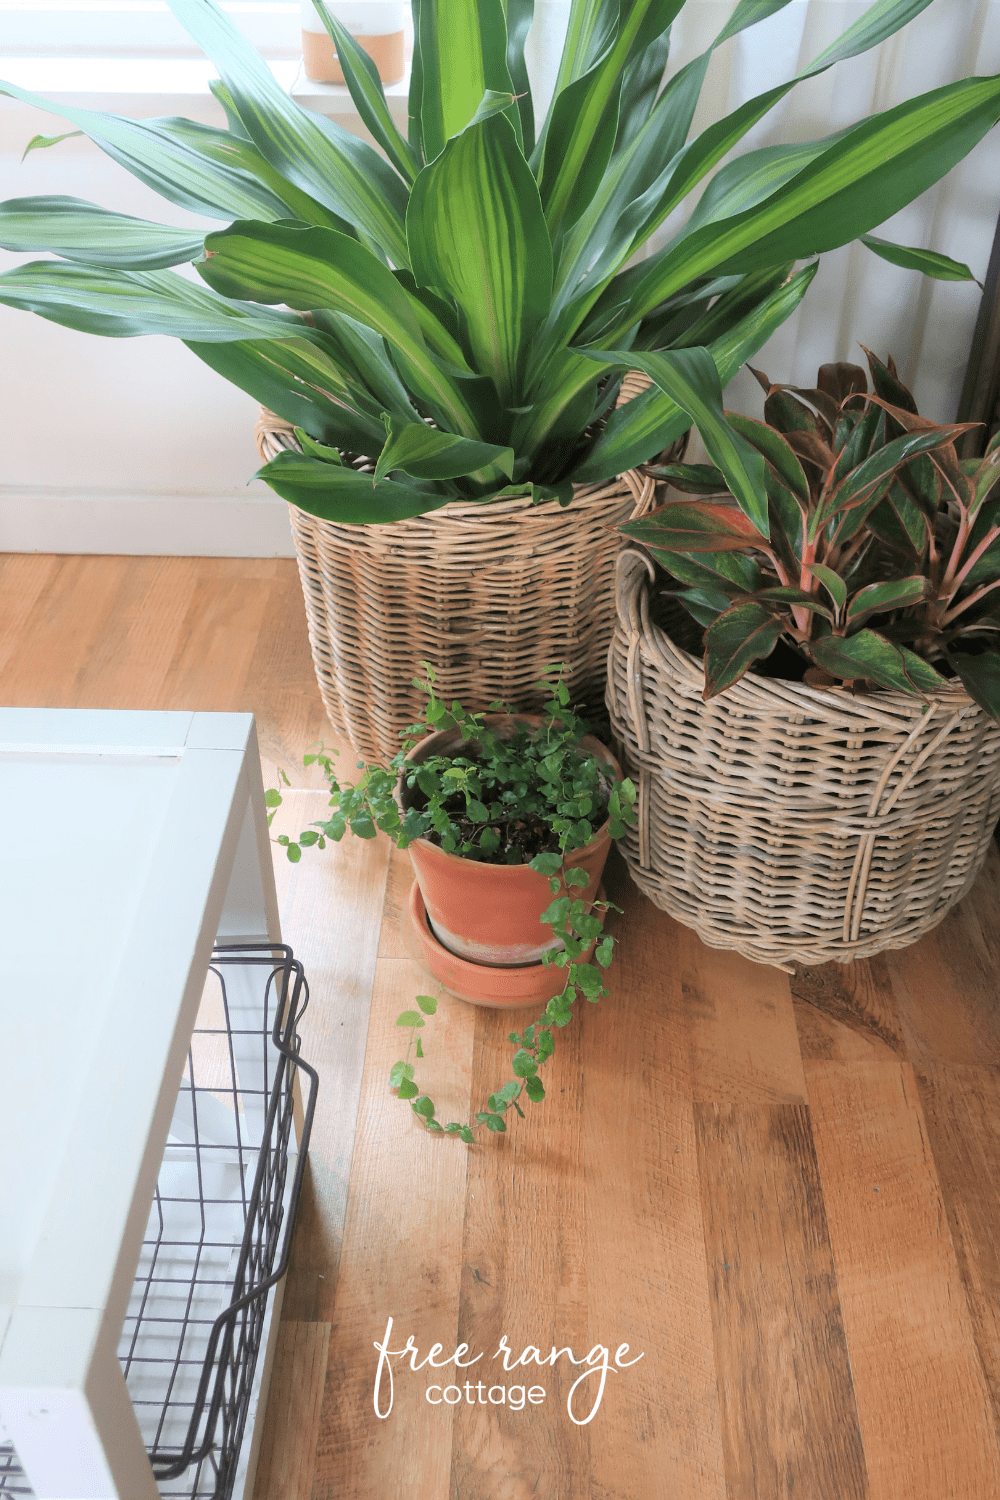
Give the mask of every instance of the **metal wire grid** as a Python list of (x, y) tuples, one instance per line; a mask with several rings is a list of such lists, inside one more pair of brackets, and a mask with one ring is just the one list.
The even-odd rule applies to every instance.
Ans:
[[(228, 1500), (235, 1482), (266, 1312), (268, 1290), (285, 1274), (319, 1078), (300, 1057), (296, 1028), (309, 1001), (302, 966), (286, 946), (217, 945), (209, 973), (217, 979), (220, 1025), (195, 1027), (174, 1121), (181, 1138), (172, 1135), (165, 1151), (118, 1353), (163, 1500)], [(224, 970), (232, 965), (271, 966), (265, 984), (262, 1024), (251, 1029), (234, 1026)], [(298, 1069), (310, 1080), (282, 1247), (278, 1255), (294, 1109), (293, 1083)], [(10, 1444), (0, 1448), (0, 1496), (33, 1495)]]
[(12, 1444), (8, 1443), (0, 1443), (0, 1496), (11, 1496), (33, 1497), (33, 1493), (16, 1458)]

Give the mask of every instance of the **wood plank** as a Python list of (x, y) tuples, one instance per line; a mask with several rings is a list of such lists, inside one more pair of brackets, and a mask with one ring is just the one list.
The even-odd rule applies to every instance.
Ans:
[(886, 955), (879, 955), (874, 958), (843, 965), (834, 963), (808, 968), (800, 965), (790, 981), (801, 1055), (806, 1058), (843, 1062), (855, 1060), (906, 1059), (906, 1044)]
[[(321, 1315), (332, 1323), (331, 1347), (312, 1500), (412, 1500), (418, 1484), (420, 1500), (449, 1500), (453, 1407), (429, 1405), (424, 1392), (435, 1382), (428, 1369), (415, 1371), (393, 1359), (394, 1399), (391, 1415), (379, 1421), (372, 1407), (378, 1358), (372, 1344), (384, 1337), (389, 1316), (393, 1318), (392, 1348), (402, 1349), (411, 1333), (423, 1359), (437, 1342), (443, 1346), (443, 1357), (454, 1355), (457, 1341), (466, 1173), (471, 1150), (456, 1140), (429, 1134), (387, 1087), (389, 1069), (403, 1053), (396, 1019), (422, 988), (418, 967), (406, 959), (384, 959), (378, 963), (342, 1254), (335, 1296)], [(426, 1057), (416, 1077), (434, 1099), (442, 1119), (468, 1119), (476, 1015), (473, 1007), (444, 996), (425, 1032)], [(383, 1377), (383, 1411), (387, 1400), (387, 1383)]]
[(254, 1491), (255, 1500), (310, 1500), (322, 1398), (328, 1358), (330, 1327), (328, 1323), (283, 1321), (279, 1327), (266, 1412), (262, 1417), (264, 1426)]
[[(275, 871), (283, 936), (303, 963), (310, 990), (310, 1005), (300, 1028), (304, 1056), (320, 1073), (320, 1089), (284, 1301), (284, 1316), (293, 1321), (321, 1320), (334, 1292), (343, 1233), (364, 1062), (389, 849), (388, 840), (344, 839), (341, 843), (307, 851), (295, 866), (275, 844)], [(287, 790), (271, 828), (272, 838), (283, 832), (293, 836), (317, 817), (317, 793)]]
[[(21, 706), (111, 706), (92, 698), (81, 704), (77, 694), (78, 677), (85, 671), (87, 662), (121, 627), (116, 623), (115, 602), (127, 569), (126, 559), (102, 557), (95, 568), (91, 559), (64, 557), (56, 559), (48, 583), (39, 593), (29, 615), (21, 618), (25, 634), (24, 649), (9, 655), (3, 670), (2, 685), (5, 704)], [(160, 706), (146, 702), (143, 707)]]
[(31, 652), (32, 623), (46, 594), (51, 587), (58, 569), (57, 559), (47, 555), (8, 554), (0, 554), (0, 696), (5, 704), (12, 701), (8, 696), (8, 663), (17, 663), (22, 655)]
[(886, 956), (903, 1023), (909, 1058), (916, 1065), (940, 1062), (969, 1065), (993, 1065), (1000, 1054), (1000, 1009), (996, 1002), (1000, 954), (1000, 853), (992, 839), (986, 862), (973, 891), (946, 915), (941, 924), (918, 943)]
[(806, 1091), (788, 976), (774, 967), (753, 963), (734, 952), (708, 948), (693, 931), (674, 922), (672, 928), (670, 977), (687, 1019), (694, 1101), (706, 1103), (803, 1103)]
[(873, 1500), (994, 1500), (1000, 1489), (1000, 1457), (987, 1389), (911, 1065), (880, 1061), (842, 1064), (811, 1060), (806, 1066), (814, 1133)]
[(972, 1068), (953, 1065), (926, 1065), (916, 1077), (928, 1135), (948, 1215), (950, 1231), (970, 1311), (976, 1345), (987, 1382), (996, 1426), (1000, 1433), (1000, 1236), (997, 1231), (1000, 1191), (1000, 1068)]
[(725, 1456), (728, 1500), (769, 1500), (780, 1495), (802, 1495), (814, 1500), (867, 1500), (869, 1492), (834, 1265), (807, 1109), (801, 1105), (695, 1105), (695, 1117)]
[[(534, 1412), (465, 1401), (456, 1410), (451, 1494), (464, 1500), (522, 1500), (543, 1495), (575, 1500), (669, 1494), (675, 1500), (722, 1500), (725, 1490), (684, 1023), (662, 979), (671, 966), (673, 923), (624, 882), (613, 865), (607, 874), (610, 893), (627, 911), (608, 923), (621, 941), (608, 999), (582, 1010), (556, 1037), (556, 1053), (542, 1071), (548, 1098), (537, 1106), (525, 1102), (526, 1118), (509, 1117), (509, 1133), (470, 1153), (459, 1334), (473, 1352), (486, 1351), (480, 1370), (488, 1392), (521, 1381), (546, 1393)], [(495, 1356), (502, 1334), (517, 1357), (530, 1346), (544, 1359), (568, 1347), (579, 1360), (601, 1347), (637, 1364), (609, 1373), (600, 1405), (591, 1422), (576, 1427), (566, 1410), (570, 1389), (581, 1371), (563, 1354), (553, 1367), (530, 1362), (505, 1374)], [(508, 1030), (533, 1018), (529, 1010), (517, 1018), (484, 1012), (477, 1024), (473, 1106), (510, 1077)], [(598, 1379), (588, 1376), (574, 1398), (574, 1415), (581, 1421), (592, 1408)]]

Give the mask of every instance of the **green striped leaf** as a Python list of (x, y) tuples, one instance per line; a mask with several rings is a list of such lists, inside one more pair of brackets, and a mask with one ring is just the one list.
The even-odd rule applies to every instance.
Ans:
[(375, 480), (398, 470), (418, 479), (443, 480), (475, 475), (476, 471), (488, 470), (496, 477), (502, 474), (511, 479), (514, 459), (514, 450), (434, 430), (423, 423), (393, 417), (386, 422), (388, 435), (376, 466)]
[[(933, 91), (873, 117), (844, 133), (771, 197), (733, 217), (696, 228), (629, 276), (630, 318), (639, 318), (699, 274), (745, 271), (830, 250), (866, 233), (918, 196), (967, 154), (1000, 117), (1000, 77), (964, 80)], [(608, 298), (622, 294), (613, 284), (604, 295)]]
[[(655, 387), (610, 414), (604, 429), (585, 458), (572, 470), (571, 477), (577, 483), (597, 482), (643, 462), (665, 449), (690, 427), (690, 419), (672, 398)], [(723, 387), (732, 379), (741, 364), (753, 356), (799, 304), (817, 271), (818, 261), (802, 269), (709, 347)]]
[(309, 337), (310, 331), (295, 314), (222, 298), (171, 271), (127, 272), (53, 261), (34, 261), (0, 274), (0, 303), (33, 312), (63, 326), (115, 338), (158, 334), (199, 341), (232, 341), (258, 338)]
[(348, 88), (362, 120), (403, 178), (411, 184), (421, 164), (414, 150), (400, 133), (388, 107), (378, 69), (373, 59), (356, 41), (339, 20), (328, 11), (322, 0), (314, 0), (315, 7), (335, 44), (338, 58)]
[(507, 37), (507, 63), (521, 124), (522, 145), (525, 156), (530, 156), (534, 148), (535, 126), (531, 89), (524, 54), (525, 42), (534, 16), (534, 0), (503, 0)]
[(281, 88), (268, 66), (213, 0), (168, 0), (173, 13), (218, 69), (241, 121), (262, 155), (286, 178), (368, 237), (397, 265), (406, 265), (404, 223), (406, 184), (376, 150), (327, 118), (302, 108)]
[(49, 251), (68, 260), (127, 269), (159, 269), (194, 260), (201, 253), (204, 233), (172, 228), (110, 211), (76, 198), (60, 196), (41, 196), (11, 200), (0, 204), (0, 247), (13, 252)]
[[(474, 117), (486, 91), (514, 96), (515, 91), (507, 64), (507, 34), (502, 0), (420, 0), (418, 26), (422, 87), (420, 111), (424, 158), (429, 162), (439, 156), (448, 140), (463, 130)], [(512, 104), (507, 115), (520, 140), (521, 124), (517, 109)]]
[(853, 625), (870, 613), (906, 608), (928, 598), (932, 591), (930, 580), (921, 575), (906, 578), (871, 584), (859, 590), (852, 598), (848, 607), (846, 617), (848, 623)]
[(257, 179), (246, 163), (222, 166), (170, 128), (177, 122), (156, 119), (140, 121), (51, 102), (7, 82), (0, 82), (0, 93), (75, 123), (98, 147), (144, 183), (172, 203), (216, 219), (243, 217), (273, 220), (288, 216), (288, 204)]
[(982, 287), (968, 265), (956, 261), (940, 253), (915, 247), (900, 246), (872, 235), (861, 235), (861, 242), (874, 253), (887, 262), (908, 269), (916, 270), (935, 279), (967, 281), (974, 281)]
[(358, 409), (365, 393), (356, 391), (321, 350), (302, 340), (271, 340), (219, 343), (187, 342), (193, 353), (216, 372), (282, 418), (307, 431), (312, 437), (358, 454), (377, 454), (384, 437), (384, 429), (379, 413)]
[(621, 351), (589, 356), (622, 368), (642, 370), (677, 405), (698, 428), (709, 455), (725, 476), (731, 493), (765, 539), (769, 533), (764, 461), (760, 454), (727, 423), (722, 407), (722, 395), (719, 374), (710, 351), (702, 348), (645, 353)]
[(420, 173), (412, 190), (406, 218), (412, 270), (418, 284), (449, 293), (465, 315), (469, 344), (478, 369), (492, 378), (504, 406), (517, 406), (525, 378), (531, 343), (547, 312), (551, 294), (552, 261), (550, 244), (535, 182), (505, 117), (496, 116), (470, 127), (449, 142), (439, 158)]
[(284, 452), (260, 469), (254, 477), (262, 479), (282, 498), (309, 513), (331, 521), (361, 524), (388, 523), (435, 510), (455, 499), (455, 495), (387, 479), (374, 483), (371, 476), (359, 473), (347, 467), (338, 467), (312, 455)]
[(665, 30), (681, 8), (684, 0), (635, 0), (623, 11), (614, 40), (588, 71), (557, 93), (548, 118), (539, 182), (541, 196), (551, 234), (575, 221), (598, 191), (617, 134), (618, 108), (624, 70), (629, 62)]
[(473, 436), (477, 426), (458, 384), (447, 377), (428, 352), (407, 294), (387, 267), (360, 243), (332, 230), (301, 226), (241, 222), (205, 238), (206, 259), (197, 266), (206, 282), (224, 295), (268, 303), (282, 303), (305, 310), (324, 308), (348, 314), (386, 338), (395, 351), (416, 395), (431, 404), (442, 425)]

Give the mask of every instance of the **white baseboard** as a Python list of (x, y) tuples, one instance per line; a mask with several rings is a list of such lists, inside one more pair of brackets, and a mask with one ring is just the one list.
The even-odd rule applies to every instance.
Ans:
[(0, 485), (0, 552), (239, 557), (291, 557), (295, 556), (287, 505), (275, 495), (251, 497), (213, 493), (172, 495), (143, 493), (83, 492), (58, 489), (31, 489)]

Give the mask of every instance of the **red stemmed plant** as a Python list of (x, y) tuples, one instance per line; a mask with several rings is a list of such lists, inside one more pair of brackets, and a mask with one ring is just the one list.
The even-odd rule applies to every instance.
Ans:
[(764, 422), (727, 412), (729, 426), (763, 456), (769, 536), (728, 496), (722, 472), (712, 466), (675, 464), (652, 472), (698, 498), (671, 500), (647, 518), (621, 527), (625, 534), (645, 546), (674, 582), (671, 591), (705, 628), (705, 698), (710, 698), (735, 682), (783, 639), (799, 654), (809, 683), (869, 683), (925, 696), (955, 674), (990, 715), (1000, 717), (1000, 433), (992, 439), (983, 458), (961, 460), (954, 445), (970, 424), (939, 425), (921, 417), (890, 356), (884, 364), (866, 349), (873, 390), (862, 367), (845, 363), (823, 365), (812, 390), (776, 384), (754, 370), (765, 392)]

